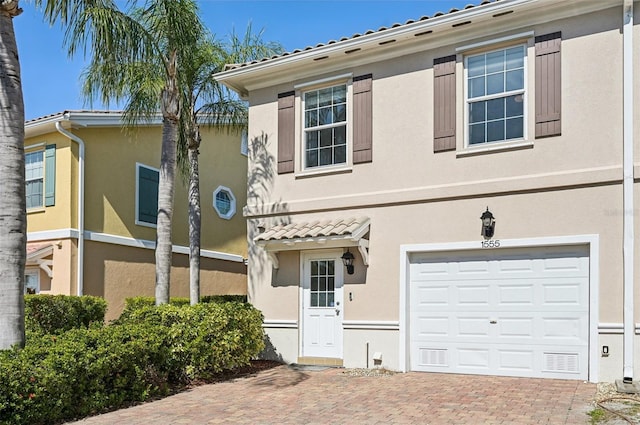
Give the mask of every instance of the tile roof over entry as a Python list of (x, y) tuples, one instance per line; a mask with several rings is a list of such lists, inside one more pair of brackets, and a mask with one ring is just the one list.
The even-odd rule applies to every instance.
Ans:
[(293, 223), (275, 226), (258, 235), (254, 240), (258, 242), (262, 241), (266, 242), (271, 241), (286, 241), (315, 238), (348, 237), (361, 238), (368, 230), (370, 221), (368, 217), (353, 218), (329, 220), (318, 220), (309, 222)]

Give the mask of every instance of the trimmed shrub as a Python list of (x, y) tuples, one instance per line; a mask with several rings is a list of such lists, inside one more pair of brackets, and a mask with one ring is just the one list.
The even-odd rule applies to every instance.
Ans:
[(163, 305), (156, 307), (146, 307), (129, 311), (126, 317), (121, 316), (118, 322), (122, 324), (135, 323), (146, 323), (166, 328), (172, 349), (170, 370), (174, 373), (171, 378), (177, 381), (187, 381), (196, 377), (204, 377), (223, 370), (245, 365), (264, 348), (264, 336), (262, 327), (263, 315), (250, 304), (229, 302), (230, 303), (203, 303), (192, 306)]
[(247, 303), (212, 303), (180, 307), (173, 305), (140, 307), (114, 325), (82, 327), (57, 334), (29, 333), (25, 349), (0, 350), (0, 424), (47, 424), (66, 421), (122, 407), (168, 393), (170, 389), (187, 383), (191, 380), (205, 378), (223, 370), (245, 365), (263, 349), (262, 314)]
[[(142, 309), (146, 307), (155, 307), (155, 297), (132, 297), (125, 299), (125, 306), (121, 315), (117, 321), (124, 320), (134, 311)], [(201, 297), (201, 303), (217, 303), (234, 302), (247, 303), (247, 295), (209, 295)], [(190, 305), (190, 301), (188, 298), (180, 297), (170, 298), (169, 305), (176, 306), (181, 306)]]
[(76, 328), (87, 328), (94, 324), (103, 324), (107, 305), (106, 301), (102, 298), (90, 296), (40, 295), (25, 295), (25, 326), (27, 331), (48, 334), (58, 334)]
[(147, 399), (151, 396), (164, 393), (167, 389), (166, 372), (162, 370), (169, 352), (164, 336), (159, 328), (145, 325), (130, 325), (88, 329), (75, 329), (59, 335), (36, 335), (29, 339), (25, 349), (0, 352), (0, 423), (25, 424), (39, 424), (52, 423), (85, 416)]
[(232, 302), (245, 303), (248, 301), (246, 295), (207, 295), (201, 297), (201, 303), (217, 303)]

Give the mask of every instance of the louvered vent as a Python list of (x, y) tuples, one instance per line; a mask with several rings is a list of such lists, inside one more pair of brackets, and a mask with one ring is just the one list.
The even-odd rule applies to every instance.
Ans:
[(421, 363), (422, 366), (440, 366), (447, 367), (447, 349), (420, 349)]
[(545, 371), (551, 372), (579, 373), (579, 358), (577, 353), (544, 353), (544, 359)]

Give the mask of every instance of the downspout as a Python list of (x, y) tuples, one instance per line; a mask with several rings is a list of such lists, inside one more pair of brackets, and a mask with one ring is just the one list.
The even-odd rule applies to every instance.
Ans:
[(78, 228), (78, 248), (77, 271), (77, 295), (79, 296), (83, 295), (83, 274), (84, 252), (84, 174), (85, 146), (84, 141), (74, 134), (64, 129), (58, 120), (55, 125), (57, 131), (71, 140), (77, 143), (79, 147), (79, 157), (78, 166), (79, 170), (78, 177), (77, 220)]
[(633, 0), (623, 0), (623, 208), (624, 212), (623, 219), (623, 279), (624, 283), (623, 302), (623, 382), (627, 384), (633, 384), (634, 363), (633, 365), (635, 327), (634, 320), (634, 161), (633, 116)]

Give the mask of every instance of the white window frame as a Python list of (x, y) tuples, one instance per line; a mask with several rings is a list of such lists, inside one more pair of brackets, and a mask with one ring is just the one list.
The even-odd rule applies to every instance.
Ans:
[[(235, 215), (236, 211), (236, 199), (232, 191), (228, 187), (220, 185), (216, 189), (213, 193), (213, 207), (220, 218), (224, 219), (229, 220)], [(217, 204), (217, 195), (222, 192), (224, 192), (229, 196), (230, 204), (229, 209), (225, 214), (220, 210)]]
[(248, 133), (246, 129), (244, 129), (241, 133), (241, 154), (245, 156), (248, 156), (249, 151), (248, 142)]
[[(296, 176), (302, 177), (335, 172), (339, 172), (351, 169), (352, 165), (352, 126), (353, 121), (352, 112), (353, 104), (352, 79), (353, 75), (350, 73), (304, 83), (294, 86), (296, 93), (296, 110), (300, 112), (296, 114), (296, 132), (297, 136), (296, 145), (299, 149), (298, 159), (296, 167)], [(305, 120), (305, 94), (309, 92), (338, 86), (343, 85), (346, 87), (346, 108), (345, 133), (346, 143), (345, 162), (336, 164), (324, 165), (320, 165), (313, 167), (306, 167), (306, 139), (305, 135), (306, 131)], [(328, 125), (321, 128), (326, 128), (334, 125)]]
[[(529, 47), (527, 42), (521, 40), (512, 44), (501, 45), (497, 48), (494, 42), (490, 42), (479, 44), (485, 49), (466, 52), (464, 52), (463, 82), (464, 104), (464, 148), (470, 150), (493, 150), (502, 146), (517, 144), (521, 144), (528, 139), (528, 119), (530, 106), (528, 102), (529, 92), (531, 89), (528, 79)], [(503, 51), (515, 47), (522, 47), (524, 51), (523, 58), (523, 88), (517, 90), (507, 91), (495, 94), (478, 97), (471, 99), (469, 97), (469, 87), (468, 64), (469, 58), (479, 55), (485, 55), (494, 52)], [(522, 95), (523, 111), (523, 136), (517, 138), (472, 144), (470, 142), (470, 126), (469, 105), (476, 102), (508, 97), (515, 95)]]
[(140, 177), (139, 172), (140, 168), (145, 168), (160, 173), (159, 169), (140, 163), (136, 162), (135, 190), (135, 224), (137, 225), (146, 227), (157, 228), (157, 224), (139, 220), (139, 189)]
[(29, 276), (35, 276), (36, 284), (36, 289), (35, 294), (39, 294), (40, 292), (40, 270), (35, 268), (28, 268), (26, 269), (25, 270), (25, 277), (24, 294), (27, 294), (26, 277)]
[[(34, 181), (41, 180), (42, 182), (42, 192), (40, 198), (40, 205), (29, 207), (26, 209), (30, 211), (43, 209), (45, 205), (45, 149), (33, 149), (37, 147), (44, 146), (44, 144), (40, 144), (38, 145), (25, 148), (25, 150), (30, 150), (29, 152), (25, 152), (25, 193), (26, 189), (27, 183)], [(42, 156), (41, 160), (42, 164), (41, 168), (42, 172), (40, 178), (30, 178), (30, 179), (26, 177), (26, 159), (28, 155), (38, 154), (38, 152)]]

